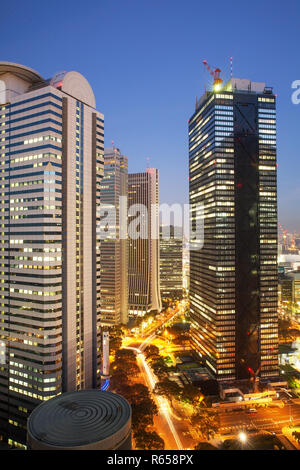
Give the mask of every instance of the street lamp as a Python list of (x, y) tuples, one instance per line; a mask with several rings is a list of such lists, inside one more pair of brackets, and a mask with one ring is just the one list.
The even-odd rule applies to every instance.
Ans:
[(238, 435), (238, 438), (242, 444), (245, 444), (247, 440), (247, 434), (245, 432), (241, 431)]

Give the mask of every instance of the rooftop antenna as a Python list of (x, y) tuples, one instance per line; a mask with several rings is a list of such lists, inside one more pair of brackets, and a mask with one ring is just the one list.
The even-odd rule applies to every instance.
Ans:
[(149, 167), (150, 157), (146, 157), (146, 161), (147, 163), (146, 164), (148, 170)]
[(113, 140), (110, 142), (112, 143), (112, 147), (115, 153), (117, 152), (117, 150), (115, 146), (113, 145), (115, 144)]
[(231, 80), (233, 77), (233, 58), (231, 55), (230, 59), (231, 73)]

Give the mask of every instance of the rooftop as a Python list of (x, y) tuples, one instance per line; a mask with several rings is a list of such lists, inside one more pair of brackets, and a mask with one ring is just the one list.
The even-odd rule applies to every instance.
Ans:
[(46, 444), (58, 447), (77, 447), (101, 441), (111, 436), (126, 426), (131, 417), (131, 408), (128, 402), (122, 396), (108, 391), (104, 392), (97, 390), (84, 390), (73, 392), (65, 393), (40, 404), (31, 414), (28, 421), (28, 432), (33, 438)]
[(212, 90), (207, 91), (202, 95), (200, 99), (196, 99), (196, 111), (200, 108), (201, 104), (205, 102), (205, 100), (213, 94), (217, 93), (221, 94), (225, 92), (238, 93), (247, 93), (272, 95), (273, 91), (271, 87), (267, 87), (264, 82), (255, 82), (248, 79), (235, 78), (231, 78), (226, 84), (219, 85), (221, 84), (214, 85)]
[(43, 77), (37, 72), (34, 70), (26, 66), (15, 63), (0, 61), (0, 76), (5, 73), (11, 73), (21, 78), (30, 82), (35, 83), (40, 81), (44, 81)]

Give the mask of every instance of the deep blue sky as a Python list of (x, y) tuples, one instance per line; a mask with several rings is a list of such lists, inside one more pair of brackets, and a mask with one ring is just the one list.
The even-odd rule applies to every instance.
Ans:
[(289, 230), (300, 229), (300, 184), (299, 142), (300, 138), (300, 106), (291, 103), (291, 82), (300, 78), (300, 0), (205, 1), (197, 0), (52, 0), (48, 2), (36, 0), (10, 0), (1, 2), (0, 33), (0, 60), (17, 62), (34, 68), (47, 78), (62, 70), (78, 70), (88, 79), (95, 93), (98, 109), (105, 114), (105, 143), (108, 147), (113, 140), (129, 158), (129, 172), (143, 171), (147, 164), (146, 157), (150, 157), (150, 165), (161, 170), (161, 202), (187, 202), (188, 180), (187, 122), (194, 110), (195, 96), (203, 94), (205, 83), (210, 84), (210, 77), (202, 64), (203, 59), (221, 68), (223, 79), (228, 79), (230, 71), (229, 58), (233, 56), (234, 76), (264, 82), (278, 93), (278, 161), (279, 219)]

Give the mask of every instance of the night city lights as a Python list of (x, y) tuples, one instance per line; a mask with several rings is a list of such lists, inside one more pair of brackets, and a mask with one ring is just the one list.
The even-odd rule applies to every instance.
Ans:
[(202, 467), (204, 455), (221, 466), (233, 453), (242, 459), (249, 453), (256, 459), (286, 459), (300, 449), (300, 198), (299, 183), (300, 61), (298, 49), (300, 5), (298, 1), (253, 0), (251, 5), (236, 0), (208, 2), (169, 0), (71, 0), (43, 2), (13, 0), (1, 3), (0, 116), (0, 451), (10, 458), (38, 456), (33, 451), (95, 450), (101, 467), (120, 466), (142, 469), (158, 465)]

